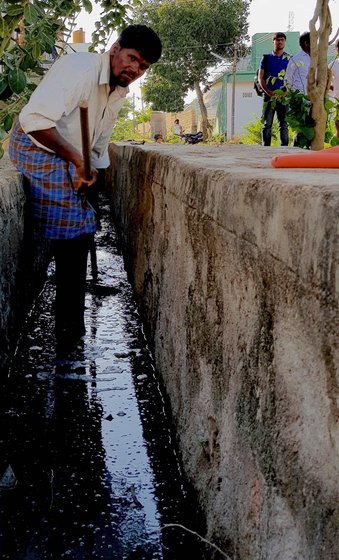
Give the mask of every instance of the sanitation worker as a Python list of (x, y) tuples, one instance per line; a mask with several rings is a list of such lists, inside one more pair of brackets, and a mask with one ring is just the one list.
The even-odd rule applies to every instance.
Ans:
[[(19, 171), (28, 179), (31, 206), (35, 225), (42, 236), (50, 239), (55, 262), (56, 285), (55, 320), (57, 341), (75, 342), (85, 334), (84, 312), (87, 260), (89, 248), (92, 242), (96, 227), (95, 213), (84, 194), (96, 181), (98, 168), (108, 167), (108, 142), (119, 111), (129, 90), (128, 86), (143, 75), (152, 63), (156, 62), (161, 56), (161, 41), (152, 29), (144, 25), (130, 25), (124, 29), (109, 51), (102, 54), (84, 52), (65, 55), (55, 62), (33, 93), (28, 103), (20, 113), (11, 135), (9, 151), (10, 158)], [(88, 102), (89, 128), (91, 143), (91, 180), (85, 180), (81, 141), (79, 103), (84, 100)]]

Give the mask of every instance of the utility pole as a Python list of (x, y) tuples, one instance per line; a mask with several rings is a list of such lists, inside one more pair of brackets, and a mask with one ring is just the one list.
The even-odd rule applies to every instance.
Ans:
[(133, 122), (133, 130), (135, 133), (135, 127), (136, 129), (135, 123), (136, 125), (135, 120), (135, 93), (133, 93), (132, 100), (132, 110), (133, 120), (132, 118)]
[(234, 137), (235, 133), (235, 109), (236, 87), (236, 79), (237, 61), (238, 53), (237, 48), (237, 44), (235, 44), (234, 48), (234, 52), (232, 70), (232, 87), (231, 108), (231, 139)]
[[(144, 120), (143, 110), (144, 112), (144, 102), (142, 92), (140, 88), (140, 97), (141, 105), (142, 117)], [(143, 137), (144, 139), (146, 134), (145, 127), (145, 123), (143, 119), (142, 124), (143, 133)]]

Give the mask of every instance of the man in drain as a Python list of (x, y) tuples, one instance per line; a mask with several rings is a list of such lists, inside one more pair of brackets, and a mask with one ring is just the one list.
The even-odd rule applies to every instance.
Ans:
[[(156, 62), (161, 56), (161, 41), (152, 29), (143, 25), (132, 25), (125, 28), (108, 52), (101, 54), (84, 52), (65, 55), (55, 62), (32, 95), (28, 103), (21, 112), (11, 135), (9, 154), (12, 161), (19, 171), (28, 179), (30, 200), (35, 225), (42, 236), (50, 239), (56, 267), (56, 297), (55, 304), (56, 334), (58, 342), (75, 342), (85, 334), (84, 309), (87, 261), (88, 253), (96, 228), (95, 212), (83, 193), (96, 182), (98, 168), (108, 167), (108, 142), (119, 111), (129, 90), (128, 86), (143, 75), (152, 63)], [(81, 141), (79, 103), (83, 100), (88, 102), (89, 128), (91, 143), (91, 180), (85, 180)]]

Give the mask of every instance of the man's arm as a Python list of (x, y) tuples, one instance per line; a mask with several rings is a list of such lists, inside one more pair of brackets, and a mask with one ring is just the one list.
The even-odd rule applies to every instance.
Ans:
[(294, 83), (294, 74), (296, 69), (296, 65), (293, 59), (294, 58), (291, 58), (288, 63), (284, 79), (284, 83), (287, 88), (293, 89)]
[(261, 87), (267, 96), (272, 97), (273, 93), (273, 92), (268, 89), (266, 85), (266, 81), (264, 77), (264, 70), (262, 67), (259, 71), (258, 76), (258, 80)]

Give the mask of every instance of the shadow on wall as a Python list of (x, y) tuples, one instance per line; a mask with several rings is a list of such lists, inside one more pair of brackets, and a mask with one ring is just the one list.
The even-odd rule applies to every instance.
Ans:
[(45, 279), (47, 267), (50, 260), (50, 244), (45, 240), (40, 238), (33, 230), (26, 194), (27, 185), (24, 184), (20, 174), (14, 171), (9, 162), (8, 164), (9, 174), (4, 172), (0, 174), (7, 178), (3, 182), (0, 175), (0, 182), (2, 186), (0, 198), (0, 230), (1, 234), (0, 259), (0, 381), (8, 375), (11, 359), (25, 318), (35, 298), (41, 289)]

